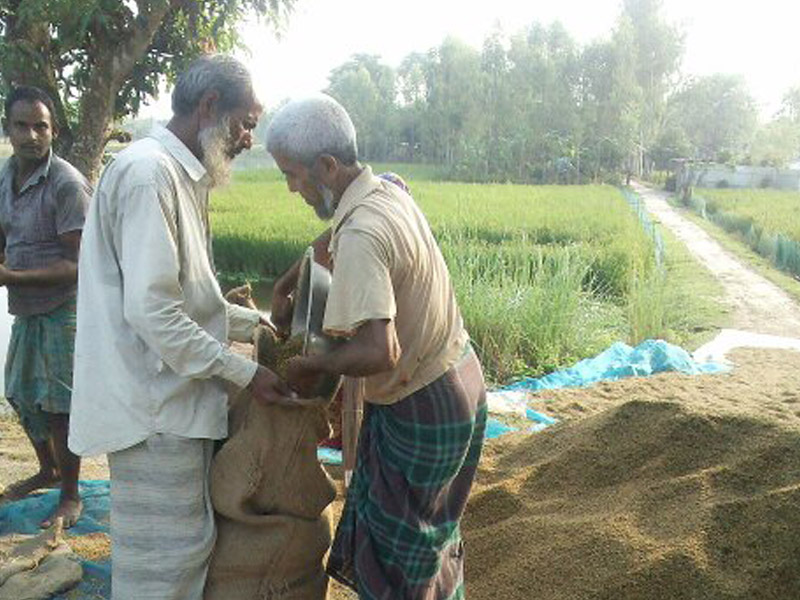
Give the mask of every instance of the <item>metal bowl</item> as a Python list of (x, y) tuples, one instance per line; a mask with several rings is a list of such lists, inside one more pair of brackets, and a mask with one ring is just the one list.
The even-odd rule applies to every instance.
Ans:
[[(331, 283), (331, 273), (315, 261), (313, 247), (308, 247), (302, 260), (297, 283), (293, 295), (293, 312), (290, 335), (292, 339), (302, 338), (302, 355), (317, 355), (327, 353), (341, 344), (342, 340), (324, 334), (322, 328), (328, 293)], [(316, 395), (331, 400), (339, 387), (341, 378), (337, 376), (325, 376), (315, 390)]]

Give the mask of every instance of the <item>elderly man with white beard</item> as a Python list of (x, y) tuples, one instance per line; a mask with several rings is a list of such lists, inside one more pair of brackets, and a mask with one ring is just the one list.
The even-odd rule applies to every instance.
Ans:
[(227, 180), (232, 158), (252, 144), (252, 132), (263, 109), (254, 96), (250, 75), (241, 63), (230, 57), (216, 55), (200, 58), (178, 77), (172, 97), (173, 117), (166, 126), (124, 149), (104, 171), (89, 209), (80, 256), (73, 402), (69, 446), (78, 456), (108, 454), (111, 484), (112, 599), (200, 600), (216, 531), (207, 483), (214, 441), (227, 436), (227, 392), (230, 385), (249, 388), (257, 401), (286, 402), (290, 391), (274, 373), (229, 349), (227, 340), (249, 341), (260, 318), (257, 311), (229, 304), (224, 299), (215, 276), (208, 213), (209, 189)]

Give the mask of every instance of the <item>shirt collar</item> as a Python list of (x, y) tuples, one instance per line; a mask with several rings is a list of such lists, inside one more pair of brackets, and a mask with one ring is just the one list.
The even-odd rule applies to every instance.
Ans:
[(147, 135), (160, 142), (173, 158), (181, 164), (191, 179), (198, 183), (207, 175), (207, 171), (201, 162), (176, 135), (164, 126), (157, 126)]
[(381, 186), (381, 180), (374, 176), (371, 167), (365, 166), (360, 173), (350, 184), (345, 190), (341, 197), (334, 214), (331, 225), (333, 232), (337, 231), (343, 222), (355, 208), (377, 188)]
[[(36, 185), (48, 177), (53, 157), (52, 148), (48, 153), (47, 157), (26, 180), (21, 187), (18, 194), (21, 195), (28, 189)], [(8, 160), (8, 173), (13, 178), (17, 168), (17, 157), (12, 155)]]

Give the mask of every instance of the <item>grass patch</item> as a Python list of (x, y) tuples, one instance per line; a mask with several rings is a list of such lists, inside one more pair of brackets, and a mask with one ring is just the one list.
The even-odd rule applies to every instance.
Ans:
[[(397, 165), (378, 165), (374, 171), (392, 170), (405, 178), (430, 223), (448, 265), (464, 319), (491, 381), (500, 382), (523, 376), (540, 375), (599, 352), (620, 339), (635, 344), (649, 337), (663, 337), (678, 342), (691, 338), (682, 329), (711, 327), (704, 316), (699, 324), (686, 314), (689, 304), (676, 307), (673, 263), (657, 266), (653, 243), (618, 189), (608, 186), (536, 186), (437, 182), (435, 169), (406, 172)], [(211, 209), (217, 267), (233, 280), (273, 277), (287, 268), (325, 227), (298, 195), (290, 195), (280, 174), (272, 168), (236, 173), (232, 186), (214, 193)]]
[(697, 189), (694, 193), (706, 200), (708, 212), (726, 212), (741, 218), (770, 233), (783, 235), (793, 240), (800, 241), (800, 192), (769, 189)]
[(707, 233), (728, 252), (791, 296), (795, 301), (800, 302), (800, 282), (795, 277), (776, 268), (770, 259), (759, 254), (749, 246), (746, 240), (738, 235), (727, 231), (720, 226), (704, 218), (699, 214), (681, 204), (677, 198), (671, 196), (670, 201), (671, 205), (680, 211), (682, 215), (700, 227)]
[(734, 190), (699, 189), (685, 203), (702, 216), (740, 239), (756, 252), (770, 261), (774, 266), (794, 276), (800, 277), (800, 192), (791, 191), (738, 189)]
[(723, 300), (725, 295), (724, 287), (717, 278), (700, 263), (689, 251), (685, 245), (666, 228), (659, 224), (666, 248), (667, 285), (665, 290), (666, 324), (665, 338), (689, 350), (693, 350), (715, 337), (719, 330), (730, 325), (732, 316)]

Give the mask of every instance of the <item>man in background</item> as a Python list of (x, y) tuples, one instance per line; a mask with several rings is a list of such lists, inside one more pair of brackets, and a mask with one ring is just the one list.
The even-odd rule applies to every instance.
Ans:
[(242, 64), (229, 56), (216, 55), (199, 58), (178, 77), (172, 96), (173, 117), (168, 124), (122, 151), (104, 171), (88, 215), (80, 266), (74, 402), (69, 445), (78, 455), (108, 454), (111, 484), (112, 599), (201, 600), (210, 556), (216, 536), (208, 483), (214, 441), (227, 436), (228, 386), (249, 387), (257, 401), (282, 401), (290, 392), (274, 373), (229, 349), (227, 340), (250, 341), (260, 317), (258, 311), (226, 303), (218, 285), (212, 257), (208, 206), (210, 189), (227, 181), (234, 156), (252, 145), (252, 134), (262, 109), (254, 94), (251, 77)]
[(6, 97), (3, 127), (14, 152), (0, 173), (0, 245), (3, 255), (0, 271), (0, 285), (7, 286), (9, 312), (15, 316), (5, 369), (5, 396), (16, 411), (36, 453), (40, 472), (11, 486), (3, 493), (6, 500), (18, 499), (39, 488), (61, 485), (60, 498), (55, 512), (41, 524), (44, 528), (60, 517), (66, 528), (77, 523), (82, 507), (78, 486), (80, 459), (69, 450), (67, 443), (69, 425), (75, 328), (77, 267), (82, 228), (91, 193), (90, 185), (79, 171), (52, 151), (52, 142), (57, 133), (52, 98), (36, 87), (17, 87)]

